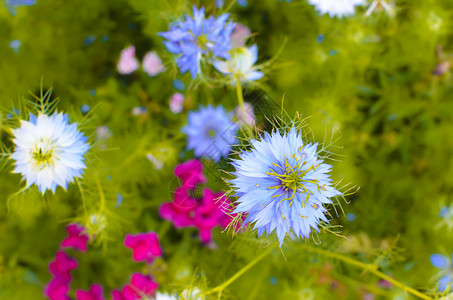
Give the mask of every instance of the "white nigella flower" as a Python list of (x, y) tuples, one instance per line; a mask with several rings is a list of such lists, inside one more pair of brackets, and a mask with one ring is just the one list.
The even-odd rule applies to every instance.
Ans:
[(157, 292), (154, 298), (156, 300), (177, 300), (176, 296), (163, 293)]
[(261, 72), (256, 70), (256, 67), (254, 67), (258, 57), (258, 49), (256, 45), (252, 45), (250, 48), (242, 47), (236, 48), (230, 51), (231, 58), (227, 61), (217, 60), (213, 63), (214, 67), (220, 72), (224, 74), (232, 77), (232, 81), (236, 83), (236, 80), (243, 81), (254, 81), (262, 78), (264, 74)]
[(83, 161), (84, 159), (83, 155), (86, 153), (90, 146), (86, 143), (87, 139), (82, 133), (78, 131), (77, 124), (69, 124), (67, 114), (55, 113), (50, 116), (40, 113), (37, 117), (31, 113), (29, 122), (22, 120), (19, 128), (13, 130), (15, 149), (11, 156), (14, 161), (15, 166), (14, 173), (20, 173), (26, 181), (26, 188), (33, 184), (37, 185), (42, 195), (48, 190), (55, 192), (57, 185), (66, 189), (69, 182), (73, 181), (75, 177), (80, 177), (86, 167)]
[(315, 9), (322, 15), (328, 13), (331, 18), (333, 18), (336, 16), (340, 18), (345, 16), (349, 16), (355, 14), (355, 6), (365, 5), (365, 0), (309, 0), (310, 4), (315, 6)]
[(391, 17), (395, 16), (395, 12), (393, 0), (392, 2), (385, 0), (373, 0), (369, 6), (367, 10), (365, 15), (367, 16), (371, 15), (374, 11), (382, 10), (383, 8)]

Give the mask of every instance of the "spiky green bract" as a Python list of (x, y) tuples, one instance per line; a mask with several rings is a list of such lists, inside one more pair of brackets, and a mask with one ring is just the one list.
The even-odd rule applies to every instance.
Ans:
[(286, 235), (292, 231), (299, 237), (308, 238), (312, 229), (319, 231), (318, 224), (322, 221), (329, 222), (325, 215), (326, 209), (323, 204), (333, 203), (330, 198), (343, 194), (330, 185), (333, 180), (329, 177), (330, 165), (325, 163), (317, 154), (317, 143), (304, 144), (301, 132), (293, 127), (286, 133), (265, 133), (260, 140), (251, 140), (252, 150), (239, 153), (239, 158), (233, 160), (232, 164), (237, 170), (231, 173), (236, 177), (231, 182), (238, 204), (233, 213), (246, 213), (247, 217), (243, 224), (253, 223), (253, 229), (257, 229), (259, 237), (265, 232), (269, 235), (275, 230), (281, 246)]

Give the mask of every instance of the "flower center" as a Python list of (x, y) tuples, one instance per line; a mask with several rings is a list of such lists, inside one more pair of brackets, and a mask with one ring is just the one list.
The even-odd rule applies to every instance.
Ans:
[[(285, 156), (285, 161), (283, 166), (273, 163), (273, 165), (277, 170), (271, 169), (265, 174), (275, 177), (280, 180), (280, 184), (268, 188), (271, 189), (283, 189), (284, 192), (292, 192), (290, 197), (280, 200), (280, 202), (287, 200), (290, 201), (289, 207), (291, 207), (297, 192), (302, 194), (306, 193), (306, 198), (305, 203), (301, 203), (303, 207), (308, 202), (309, 196), (314, 193), (307, 189), (305, 185), (307, 182), (316, 185), (319, 190), (324, 190), (324, 185), (320, 186), (317, 179), (309, 179), (305, 177), (307, 173), (312, 170), (314, 171), (320, 164), (311, 166), (305, 170), (301, 170), (307, 163), (304, 159), (304, 153), (298, 157), (292, 153), (289, 161)], [(279, 197), (283, 195), (275, 195), (272, 197)]]
[(206, 35), (200, 35), (198, 38), (197, 43), (199, 47), (199, 48), (203, 49), (207, 46), (206, 45), (209, 41)]
[(53, 163), (53, 146), (52, 148), (49, 144), (41, 143), (36, 146), (34, 151), (31, 154), (37, 166), (41, 168), (41, 169)]
[(209, 127), (205, 128), (205, 133), (207, 138), (214, 138), (216, 135), (216, 130), (211, 126), (207, 126)]

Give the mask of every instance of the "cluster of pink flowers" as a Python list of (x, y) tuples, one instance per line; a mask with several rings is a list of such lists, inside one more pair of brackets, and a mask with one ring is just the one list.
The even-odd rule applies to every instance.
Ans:
[(201, 241), (208, 244), (212, 239), (212, 228), (219, 226), (225, 228), (229, 225), (233, 217), (229, 213), (232, 209), (231, 203), (224, 193), (220, 192), (215, 193), (208, 188), (204, 187), (200, 199), (194, 196), (196, 187), (206, 182), (206, 178), (203, 173), (203, 166), (199, 160), (193, 159), (178, 165), (174, 171), (175, 176), (181, 179), (182, 185), (175, 190), (173, 202), (168, 202), (161, 205), (159, 211), (162, 218), (173, 222), (175, 228), (194, 227), (198, 228)]
[[(140, 68), (140, 64), (138, 60), (135, 55), (135, 46), (129, 46), (121, 51), (120, 57), (117, 66), (118, 72), (123, 75), (127, 75), (131, 74)], [(149, 76), (153, 77), (166, 70), (166, 67), (162, 63), (160, 58), (155, 51), (151, 51), (146, 53), (143, 59), (142, 65), (143, 71), (147, 73)]]
[[(89, 238), (85, 228), (79, 224), (69, 224), (66, 229), (68, 235), (64, 239), (60, 245), (61, 249), (56, 253), (56, 257), (49, 265), (49, 270), (52, 275), (52, 279), (46, 286), (44, 290), (44, 296), (51, 300), (70, 300), (69, 294), (70, 288), (70, 284), (72, 280), (71, 271), (77, 268), (78, 264), (76, 259), (69, 256), (63, 249), (70, 248), (86, 253)], [(162, 252), (157, 234), (153, 232), (141, 233), (135, 235), (127, 234), (124, 243), (124, 245), (132, 250), (133, 261), (151, 263), (155, 257), (161, 256)], [(140, 273), (133, 273), (128, 284), (124, 285), (122, 289), (112, 291), (112, 300), (137, 300), (146, 297), (153, 297), (158, 287), (157, 283), (153, 281), (151, 277)], [(99, 284), (93, 284), (87, 291), (79, 289), (75, 291), (76, 300), (105, 300), (103, 287)]]
[[(52, 279), (46, 286), (44, 290), (44, 296), (51, 300), (66, 300), (70, 299), (68, 295), (70, 288), (70, 284), (72, 280), (71, 271), (77, 268), (78, 264), (76, 260), (68, 255), (64, 250), (59, 250), (56, 254), (55, 258), (49, 265), (49, 270), (52, 275)], [(85, 228), (79, 224), (69, 224), (66, 228), (68, 235), (63, 240), (60, 245), (61, 249), (71, 248), (82, 252), (86, 252), (89, 238)], [(90, 287), (89, 291), (79, 290), (76, 291), (76, 300), (105, 300), (102, 286), (95, 284)]]

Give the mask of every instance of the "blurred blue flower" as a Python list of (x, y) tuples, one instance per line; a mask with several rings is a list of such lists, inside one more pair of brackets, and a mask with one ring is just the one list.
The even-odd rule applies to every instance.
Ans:
[[(246, 7), (248, 5), (248, 1), (246, 0), (236, 0), (236, 2), (239, 6), (244, 7)], [(217, 8), (222, 8), (224, 6), (225, 0), (215, 0), (215, 4)]]
[(252, 150), (239, 153), (239, 159), (234, 159), (232, 164), (237, 171), (231, 173), (237, 177), (231, 180), (232, 185), (238, 198), (238, 204), (233, 213), (247, 213), (248, 215), (243, 224), (254, 223), (253, 229), (257, 229), (260, 237), (265, 231), (268, 235), (275, 230), (281, 246), (286, 235), (292, 231), (298, 236), (308, 238), (312, 228), (319, 231), (318, 224), (322, 221), (329, 222), (325, 215), (326, 209), (323, 204), (332, 203), (330, 198), (343, 194), (331, 186), (331, 180), (328, 174), (332, 166), (324, 163), (317, 155), (317, 144), (303, 144), (302, 133), (293, 128), (287, 133), (282, 135), (276, 131), (270, 135), (266, 133), (260, 140), (251, 140)]
[(36, 0), (5, 0), (5, 3), (8, 9), (13, 16), (17, 14), (17, 12), (15, 9), (15, 8), (23, 6), (31, 6), (36, 4)]
[(200, 66), (200, 62), (203, 57), (210, 56), (229, 59), (229, 50), (231, 49), (230, 40), (230, 36), (234, 28), (234, 23), (227, 21), (230, 14), (224, 14), (217, 18), (211, 16), (206, 19), (204, 6), (198, 10), (194, 5), (193, 10), (193, 17), (187, 16), (185, 21), (177, 21), (170, 25), (170, 30), (158, 34), (168, 40), (163, 43), (171, 53), (178, 54), (177, 64), (182, 74), (190, 70), (191, 77), (196, 79)]
[(185, 84), (179, 79), (175, 79), (173, 82), (173, 87), (178, 90), (181, 91), (185, 90)]
[(123, 196), (118, 192), (117, 191), (117, 195), (115, 208), (120, 208), (118, 207), (122, 204), (123, 200)]
[(355, 214), (351, 213), (347, 213), (346, 215), (346, 219), (350, 222), (352, 222), (356, 220), (356, 218)]
[(210, 105), (204, 107), (200, 107), (199, 111), (193, 111), (188, 113), (188, 125), (182, 128), (182, 132), (187, 135), (187, 149), (193, 149), (196, 157), (204, 157), (209, 158), (216, 162), (220, 160), (220, 158), (229, 154), (231, 150), (231, 146), (237, 142), (236, 134), (237, 134), (238, 127), (235, 123), (231, 121), (232, 114), (226, 112), (222, 106), (214, 107)]
[(91, 107), (89, 105), (83, 104), (80, 109), (81, 113), (85, 114), (89, 112), (91, 109)]
[(87, 36), (84, 40), (84, 45), (88, 46), (89, 45), (90, 45), (95, 42), (97, 38), (96, 37), (95, 35), (89, 35), (91, 36)]
[(431, 264), (435, 267), (444, 270), (440, 272), (442, 277), (441, 277), (438, 282), (438, 291), (443, 293), (447, 288), (453, 284), (453, 266), (451, 261), (450, 258), (440, 254), (432, 254), (430, 257)]
[(318, 35), (316, 41), (319, 43), (323, 42), (325, 38), (325, 35), (321, 33), (321, 34)]
[(21, 41), (16, 39), (14, 40), (13, 40), (9, 43), (9, 47), (14, 50), (15, 53), (18, 53), (19, 51), (19, 49), (21, 45)]

